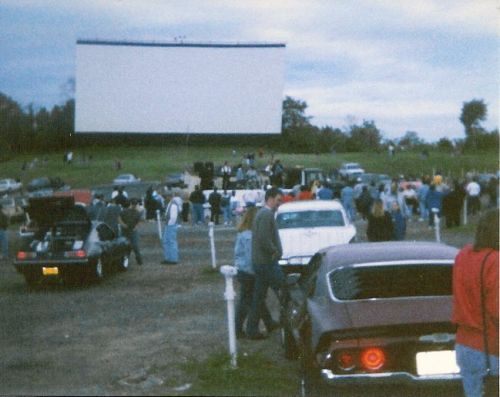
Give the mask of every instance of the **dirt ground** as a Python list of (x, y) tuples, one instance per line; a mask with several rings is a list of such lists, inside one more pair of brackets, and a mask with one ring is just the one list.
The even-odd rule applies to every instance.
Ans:
[[(67, 287), (50, 281), (34, 292), (28, 290), (21, 275), (6, 261), (1, 262), (0, 295), (0, 395), (189, 395), (189, 385), (196, 381), (183, 371), (180, 364), (194, 360), (202, 360), (212, 354), (227, 350), (226, 306), (223, 295), (224, 279), (219, 273), (212, 270), (207, 226), (183, 226), (179, 232), (181, 264), (174, 266), (161, 265), (161, 249), (155, 223), (144, 223), (141, 227), (141, 243), (145, 264), (139, 268), (133, 260), (128, 272), (111, 275), (98, 284), (79, 287)], [(218, 265), (231, 264), (235, 232), (233, 227), (217, 226), (215, 232)], [(239, 348), (248, 351), (266, 351), (270, 356), (281, 357), (282, 351), (277, 333), (264, 342), (241, 341)], [(407, 240), (434, 240), (434, 233), (425, 223), (414, 220), (408, 226)], [(443, 242), (459, 247), (472, 240), (470, 233), (451, 234), (444, 230), (442, 237)], [(366, 223), (357, 220), (359, 241), (364, 240)], [(12, 254), (16, 243), (16, 231), (13, 227), (10, 232)], [(271, 308), (277, 318), (277, 304), (271, 298)]]

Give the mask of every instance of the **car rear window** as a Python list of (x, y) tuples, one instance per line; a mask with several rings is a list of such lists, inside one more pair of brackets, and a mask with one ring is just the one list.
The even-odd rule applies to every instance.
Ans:
[(296, 228), (321, 227), (344, 226), (345, 224), (341, 211), (335, 210), (321, 210), (319, 211), (308, 211), (286, 212), (278, 214), (277, 219), (278, 229)]
[(356, 267), (348, 267), (335, 270), (329, 274), (330, 287), (335, 298), (339, 300), (357, 300), (379, 298), (390, 298), (432, 296), (444, 296), (452, 294), (452, 264), (407, 264), (403, 265), (364, 266)]

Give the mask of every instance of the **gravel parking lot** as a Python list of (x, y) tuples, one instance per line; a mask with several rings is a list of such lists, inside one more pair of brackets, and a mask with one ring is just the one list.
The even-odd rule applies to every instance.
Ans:
[[(161, 249), (155, 223), (144, 223), (141, 227), (141, 242), (145, 265), (138, 267), (133, 260), (129, 272), (114, 274), (98, 284), (79, 287), (69, 287), (56, 283), (47, 283), (35, 291), (28, 290), (21, 275), (7, 262), (0, 262), (3, 272), (0, 282), (0, 350), (2, 354), (0, 365), (0, 394), (79, 395), (189, 395), (189, 385), (196, 381), (183, 371), (180, 364), (194, 360), (202, 360), (210, 355), (227, 349), (226, 311), (223, 297), (224, 281), (222, 276), (211, 269), (210, 248), (207, 227), (182, 226), (179, 233), (181, 264), (177, 266), (161, 265)], [(232, 227), (217, 226), (215, 233), (218, 265), (231, 264), (235, 231)], [(247, 351), (261, 350), (278, 359), (283, 356), (277, 332), (268, 340), (261, 342), (241, 341), (240, 348)], [(434, 240), (434, 232), (428, 229), (426, 224), (414, 221), (408, 227), (407, 240)], [(459, 247), (471, 240), (471, 233), (450, 233), (443, 231), (443, 242)], [(364, 240), (366, 223), (357, 221), (359, 239)], [(11, 241), (13, 248), (16, 243), (16, 230), (11, 229)], [(278, 308), (271, 296), (271, 308), (277, 318)]]

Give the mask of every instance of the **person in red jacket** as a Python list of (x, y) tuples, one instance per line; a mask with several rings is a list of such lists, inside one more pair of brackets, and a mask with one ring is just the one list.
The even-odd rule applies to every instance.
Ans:
[[(499, 371), (499, 249), (499, 212), (497, 208), (489, 211), (482, 216), (477, 227), (474, 244), (465, 246), (457, 255), (453, 270), (453, 308), (452, 321), (457, 325), (456, 344), (457, 363), (461, 371), (463, 387), (467, 397), (482, 396), (483, 384), (483, 378), (486, 373), (486, 348), (487, 347), (489, 363), (491, 374), (498, 377)], [(481, 297), (483, 288), (484, 304), (484, 321), (483, 317)], [(486, 327), (486, 346), (484, 335), (484, 323)]]

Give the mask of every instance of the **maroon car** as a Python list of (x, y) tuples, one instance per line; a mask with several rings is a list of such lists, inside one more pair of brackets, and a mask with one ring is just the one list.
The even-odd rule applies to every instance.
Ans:
[(288, 274), (289, 295), (282, 303), (282, 338), (286, 357), (290, 359), (301, 357), (302, 395), (324, 395), (330, 393), (347, 396), (343, 391), (357, 387), (366, 391), (367, 395), (388, 395), (386, 390), (397, 390), (395, 396), (402, 392), (400, 387), (422, 390), (428, 387), (435, 391), (443, 387), (450, 393), (460, 393), (460, 378), (454, 352), (455, 331), (451, 321), (452, 269), (457, 249), (446, 245), (428, 242), (389, 242), (354, 244), (330, 247), (319, 251), (311, 260), (306, 274)]

